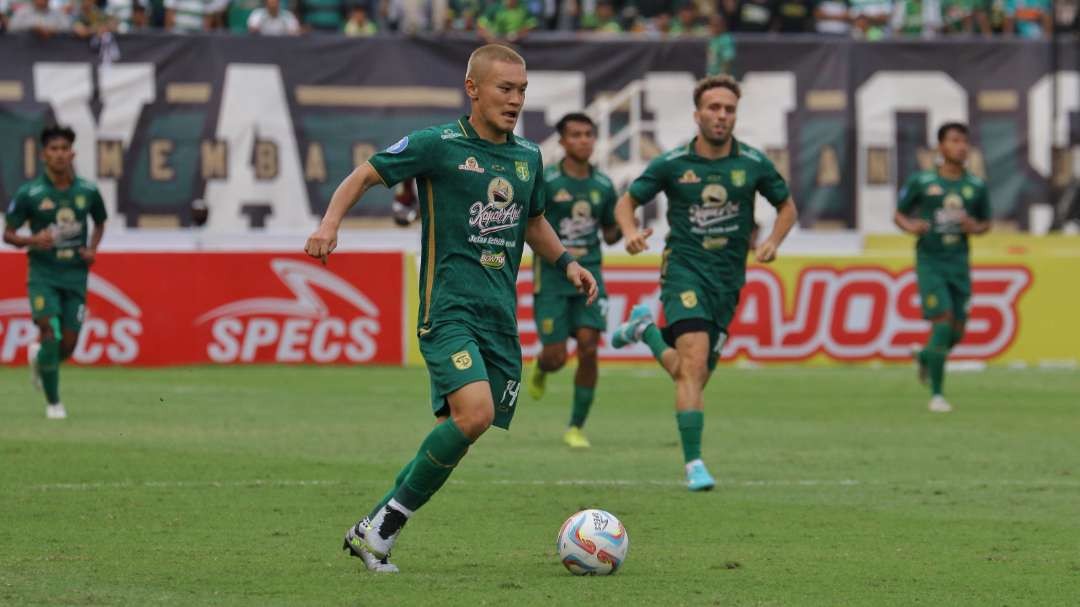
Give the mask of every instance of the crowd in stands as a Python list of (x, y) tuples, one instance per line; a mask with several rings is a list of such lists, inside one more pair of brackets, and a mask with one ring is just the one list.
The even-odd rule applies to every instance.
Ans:
[(0, 0), (0, 30), (11, 33), (29, 31), (43, 37), (59, 32), (71, 32), (84, 38), (114, 32), (166, 31), (184, 33), (216, 31), (260, 35), (295, 35), (317, 33), (342, 33), (349, 36), (369, 36), (379, 33), (437, 31), (475, 32), (480, 38), (513, 42), (540, 30), (588, 32), (598, 36), (635, 35), (650, 37), (709, 36), (716, 57), (726, 56), (731, 32), (778, 33), (813, 33), (870, 40), (951, 36), (1011, 36), (1030, 39), (1048, 38), (1055, 33), (1077, 33), (1079, 0)]

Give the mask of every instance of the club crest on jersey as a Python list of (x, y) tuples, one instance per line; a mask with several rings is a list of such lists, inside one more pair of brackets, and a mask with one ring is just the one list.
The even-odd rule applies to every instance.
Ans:
[(481, 167), (475, 157), (469, 156), (464, 163), (458, 166), (459, 170), (473, 172), (481, 174), (485, 173), (485, 169)]
[(525, 161), (515, 161), (515, 173), (520, 180), (524, 181), (528, 181), (530, 178), (530, 172), (528, 163)]
[(573, 201), (573, 196), (564, 188), (560, 188), (553, 198), (553, 202), (560, 202), (558, 203)]
[(489, 268), (498, 270), (504, 268), (506, 257), (505, 251), (499, 252), (488, 251), (486, 250), (481, 252), (480, 263), (484, 266)]
[(461, 351), (451, 355), (451, 360), (454, 366), (457, 370), (462, 371), (469, 369), (473, 363), (470, 353), (467, 351)]
[(405, 136), (395, 143), (387, 148), (385, 151), (390, 154), (398, 154), (405, 150), (408, 146), (409, 142), (409, 137)]
[(682, 176), (679, 178), (678, 183), (683, 184), (694, 184), (702, 182), (700, 179), (692, 169), (688, 169), (688, 170), (684, 172)]
[(926, 194), (929, 196), (941, 196), (944, 192), (941, 186), (937, 184), (933, 184), (927, 187)]
[(83, 195), (79, 195), (75, 197), (75, 205), (77, 209), (82, 210), (86, 209), (86, 197)]
[(47, 211), (52, 210), (56, 208), (56, 204), (48, 198), (44, 198), (39, 205), (39, 210), (43, 211)]
[(600, 192), (596, 190), (590, 190), (590, 198), (593, 204), (599, 204), (601, 197)]
[(963, 198), (968, 199), (972, 198), (974, 194), (974, 191), (972, 187), (968, 185), (964, 185), (961, 191)]
[(554, 329), (554, 318), (543, 318), (541, 324), (541, 332), (546, 335), (553, 333)]
[(731, 170), (731, 182), (733, 186), (738, 187), (743, 187), (746, 183), (746, 170)]
[(681, 293), (680, 298), (682, 303), (685, 308), (695, 308), (698, 304), (698, 298), (696, 292), (689, 290)]

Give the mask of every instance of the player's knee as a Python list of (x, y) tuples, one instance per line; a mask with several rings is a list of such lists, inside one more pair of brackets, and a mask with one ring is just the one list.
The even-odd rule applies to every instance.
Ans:
[(454, 413), (454, 419), (455, 423), (464, 435), (471, 440), (475, 440), (485, 432), (492, 424), (494, 420), (494, 407), (489, 402), (487, 406), (481, 406), (473, 407)]
[(57, 336), (54, 331), (51, 323), (48, 319), (36, 322), (35, 323), (39, 329), (41, 341), (47, 341), (56, 340)]
[(708, 362), (707, 356), (694, 356), (680, 357), (679, 365), (676, 375), (676, 381), (691, 382), (703, 386), (709, 375)]
[(567, 355), (565, 345), (552, 345), (545, 348), (542, 352), (541, 356), (544, 367), (546, 371), (554, 371), (563, 367), (566, 363)]
[(77, 336), (65, 334), (61, 339), (60, 352), (61, 360), (67, 360), (73, 353), (77, 345)]
[(937, 316), (927, 320), (933, 324), (940, 323), (946, 323), (950, 324), (954, 323), (954, 319), (951, 312), (945, 312)]
[(584, 364), (596, 364), (598, 352), (598, 346), (595, 340), (588, 340), (578, 342), (578, 353), (579, 363)]

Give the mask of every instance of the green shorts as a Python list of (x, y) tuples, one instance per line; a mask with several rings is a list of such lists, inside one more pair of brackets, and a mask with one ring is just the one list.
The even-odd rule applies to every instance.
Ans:
[(541, 293), (534, 296), (534, 315), (540, 340), (545, 345), (564, 342), (581, 328), (592, 328), (604, 332), (607, 327), (607, 299), (603, 294), (591, 305), (586, 304), (586, 295), (565, 295)]
[(44, 318), (59, 318), (61, 330), (79, 331), (85, 319), (86, 309), (85, 305), (86, 297), (85, 290), (70, 289), (32, 281), (28, 286), (28, 290), (32, 319), (37, 320)]
[(661, 288), (661, 300), (667, 325), (663, 332), (665, 339), (672, 348), (679, 334), (688, 332), (680, 328), (689, 328), (693, 330), (704, 330), (708, 332), (710, 341), (709, 369), (714, 370), (727, 337), (727, 328), (737, 309), (739, 298), (739, 290), (708, 289), (685, 280), (677, 282), (666, 280)]
[(494, 426), (508, 429), (515, 411), (520, 385), (522, 364), (520, 343), (517, 335), (478, 331), (462, 323), (448, 322), (434, 325), (430, 330), (419, 337), (420, 350), (429, 371), (432, 409), (436, 416), (449, 414), (448, 395), (469, 383), (484, 381), (489, 383), (495, 410)]
[(923, 318), (928, 319), (939, 317), (950, 312), (954, 319), (960, 322), (966, 322), (971, 293), (970, 267), (953, 264), (932, 263), (921, 260), (916, 263), (917, 280), (921, 303)]

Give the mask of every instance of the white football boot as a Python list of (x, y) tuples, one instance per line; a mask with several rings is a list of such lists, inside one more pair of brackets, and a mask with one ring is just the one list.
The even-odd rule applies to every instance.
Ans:
[(399, 573), (399, 568), (394, 564), (389, 562), (389, 553), (381, 558), (377, 557), (368, 550), (365, 544), (365, 539), (370, 521), (368, 517), (364, 517), (361, 521), (349, 528), (345, 535), (343, 549), (349, 551), (350, 555), (361, 559), (368, 570), (379, 573)]
[(937, 413), (947, 413), (953, 410), (952, 406), (940, 395), (934, 395), (931, 399), (928, 406), (929, 411)]

